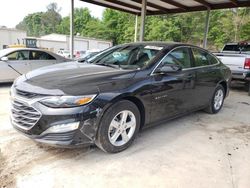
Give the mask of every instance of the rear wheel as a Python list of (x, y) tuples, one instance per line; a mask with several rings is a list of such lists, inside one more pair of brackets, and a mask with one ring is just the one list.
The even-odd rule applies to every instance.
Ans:
[(248, 94), (250, 97), (250, 80), (248, 83)]
[(218, 113), (221, 109), (223, 105), (225, 96), (225, 91), (223, 87), (224, 86), (218, 85), (215, 90), (211, 100), (210, 101), (208, 107), (204, 110), (207, 112), (211, 114), (213, 114)]
[(105, 113), (101, 121), (97, 135), (96, 144), (99, 148), (106, 152), (114, 153), (119, 152), (129, 147), (132, 143), (139, 129), (140, 123), (140, 113), (136, 105), (131, 102), (126, 100), (122, 100), (111, 106)]

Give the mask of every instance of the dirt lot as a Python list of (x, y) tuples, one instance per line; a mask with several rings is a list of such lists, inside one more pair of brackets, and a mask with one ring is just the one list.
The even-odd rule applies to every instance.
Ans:
[(43, 187), (146, 187), (188, 187), (192, 188), (219, 187), (246, 188), (250, 187), (250, 115), (250, 98), (247, 93), (238, 89), (232, 90), (225, 103), (223, 110), (218, 115), (209, 115), (203, 112), (197, 112), (156, 127), (145, 130), (141, 133), (130, 148), (123, 152), (116, 154), (107, 154), (94, 147), (90, 148), (70, 149), (60, 149), (38, 144), (18, 133), (11, 126), (9, 120), (9, 104), (8, 97), (10, 85), (2, 84), (0, 90), (0, 187)]

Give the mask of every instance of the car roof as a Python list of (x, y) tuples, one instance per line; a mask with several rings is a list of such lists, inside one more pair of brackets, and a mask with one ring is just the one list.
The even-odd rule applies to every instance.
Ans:
[(49, 51), (44, 49), (34, 48), (7, 48), (0, 51), (6, 51), (4, 52), (8, 53), (21, 50), (29, 50), (40, 51), (51, 52)]
[(155, 41), (147, 41), (143, 42), (137, 42), (127, 43), (119, 45), (117, 46), (128, 45), (132, 45), (130, 46), (136, 45), (134, 46), (141, 45), (149, 45), (153, 46), (151, 45), (161, 46), (165, 48), (172, 48), (180, 46), (185, 46), (196, 47), (200, 48), (200, 47), (189, 44), (178, 42), (171, 42)]
[(45, 49), (33, 48), (5, 48), (7, 49), (0, 50), (0, 57), (2, 57), (9, 54), (10, 53), (17, 51), (24, 50), (40, 51), (45, 52), (53, 56), (57, 59), (59, 60), (63, 60), (68, 59), (63, 57), (59, 55), (58, 55), (55, 53)]

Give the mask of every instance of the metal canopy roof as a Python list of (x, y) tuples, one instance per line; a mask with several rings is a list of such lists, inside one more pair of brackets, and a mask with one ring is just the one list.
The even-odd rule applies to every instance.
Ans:
[[(203, 11), (208, 9), (212, 10), (219, 9), (231, 8), (244, 7), (250, 7), (250, 0), (147, 0), (146, 14), (149, 15), (155, 15), (173, 13), (179, 13), (197, 11)], [(137, 15), (141, 15), (142, 0), (80, 0), (82, 1), (97, 5), (122, 11)]]

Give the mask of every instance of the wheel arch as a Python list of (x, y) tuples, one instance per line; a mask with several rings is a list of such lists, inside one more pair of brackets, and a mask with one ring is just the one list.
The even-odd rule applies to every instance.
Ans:
[(140, 113), (140, 129), (142, 129), (145, 123), (146, 119), (146, 112), (144, 102), (143, 104), (142, 100), (135, 96), (130, 93), (125, 93), (127, 94), (122, 94), (115, 97), (111, 100), (110, 101), (108, 105), (106, 105), (102, 114), (104, 114), (107, 110), (108, 109), (113, 105), (119, 101), (123, 100), (127, 100), (135, 104), (137, 107)]
[(142, 129), (145, 123), (145, 107), (142, 101), (138, 98), (134, 96), (127, 96), (120, 99), (123, 100), (127, 100), (133, 102), (137, 107), (140, 113), (140, 129)]
[(226, 81), (224, 80), (221, 81), (217, 84), (220, 85), (224, 88), (225, 94), (225, 98), (227, 96), (228, 90), (229, 89)]

